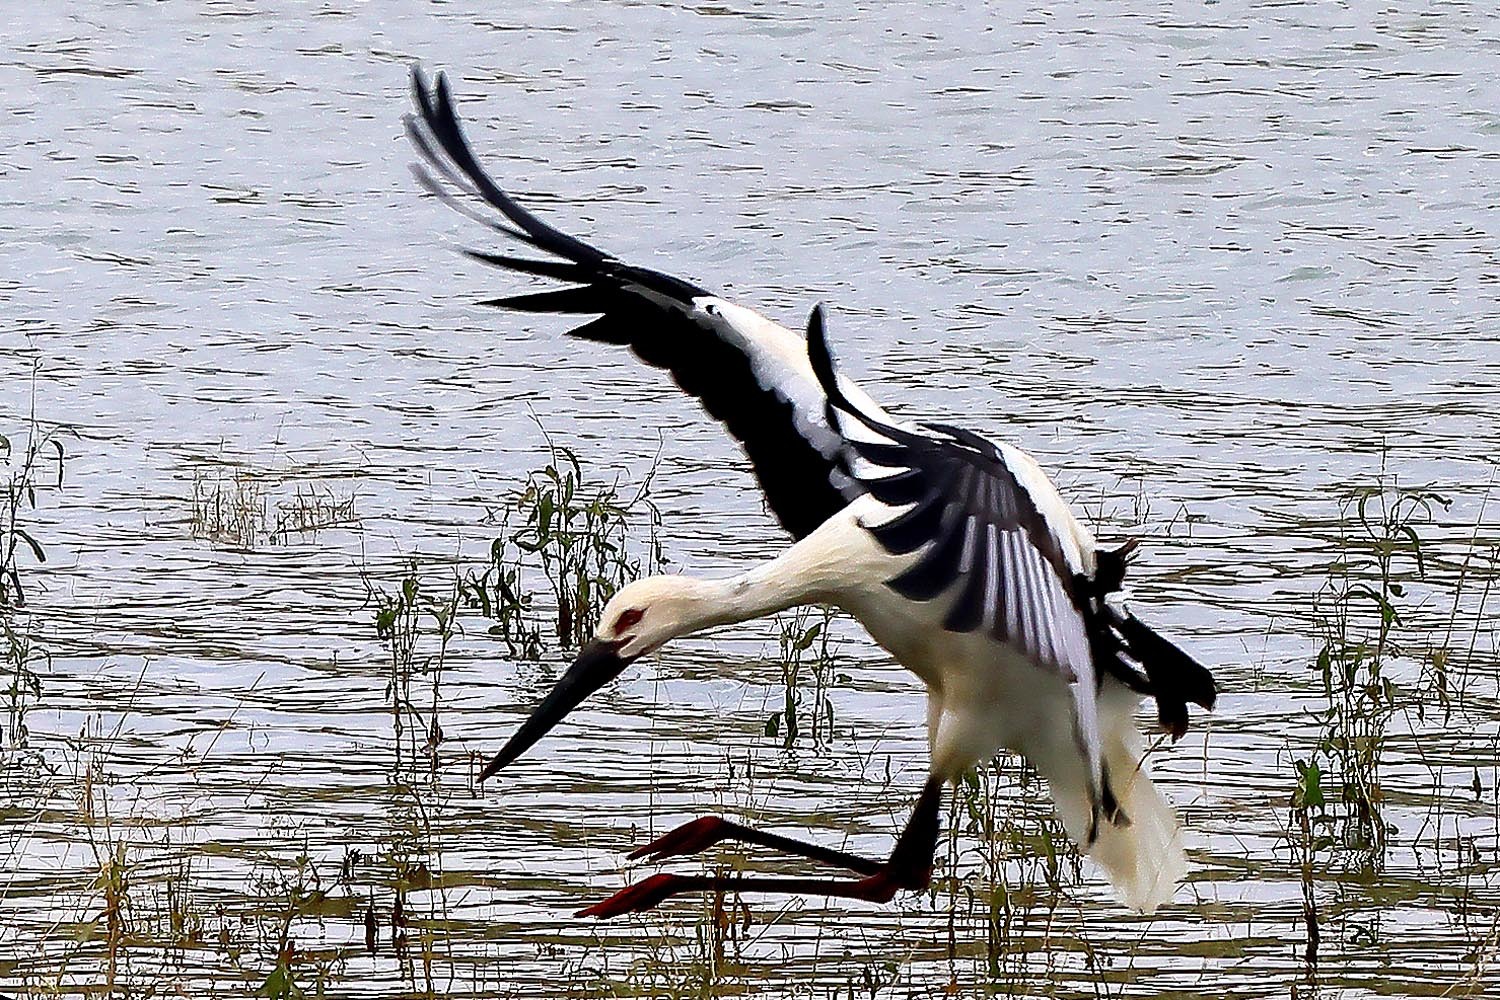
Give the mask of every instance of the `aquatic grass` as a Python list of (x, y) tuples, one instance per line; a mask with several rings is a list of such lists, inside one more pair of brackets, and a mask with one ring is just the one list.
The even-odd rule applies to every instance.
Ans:
[[(1400, 662), (1418, 648), (1419, 641), (1403, 614), (1415, 599), (1409, 588), (1427, 577), (1426, 549), (1420, 531), (1433, 523), (1435, 511), (1447, 509), (1451, 501), (1429, 489), (1405, 487), (1382, 473), (1375, 483), (1346, 495), (1340, 503), (1338, 550), (1314, 605), (1314, 622), (1322, 640), (1314, 665), (1325, 699), (1319, 720), (1319, 753), (1330, 765), (1342, 808), (1345, 838), (1376, 864), (1384, 851), (1388, 827), (1382, 816), (1381, 765), (1388, 727), (1408, 696), (1398, 688)], [(1320, 768), (1315, 759), (1306, 768)]]
[(3, 734), (3, 755), (7, 772), (19, 765), (19, 756), (30, 750), (30, 732), (26, 720), (28, 709), (40, 700), (42, 693), (42, 674), (50, 665), (50, 653), (34, 641), (30, 617), (0, 611), (0, 658), (3, 662), (4, 680), (5, 728)]
[(548, 630), (562, 648), (577, 648), (593, 637), (603, 608), (620, 586), (659, 570), (664, 561), (659, 538), (660, 512), (649, 496), (654, 466), (632, 496), (622, 491), (618, 481), (598, 485), (588, 478), (576, 453), (547, 437), (549, 461), (528, 474), (520, 490), (489, 518), (501, 525), (500, 535), (491, 543), (488, 565), (467, 575), (461, 587), (467, 603), (495, 622), (491, 631), (504, 641), (514, 657), (540, 659), (542, 631), (541, 606), (523, 583), (529, 570), (540, 574), (550, 600), (552, 618)]
[(1328, 829), (1333, 821), (1327, 810), (1327, 803), (1323, 788), (1323, 772), (1317, 761), (1299, 759), (1294, 762), (1296, 781), (1289, 803), (1291, 823), (1290, 828), (1300, 886), (1304, 940), (1302, 959), (1304, 983), (1309, 990), (1316, 992), (1318, 959), (1321, 942), (1322, 926), (1316, 890), (1318, 877), (1317, 858), (1319, 853), (1333, 846), (1335, 839)]
[(346, 494), (338, 493), (332, 486), (301, 483), (295, 483), (291, 496), (275, 500), (269, 531), (269, 536), (286, 545), (293, 536), (314, 537), (320, 532), (337, 529), (356, 529), (361, 523), (357, 508), (357, 492), (352, 489)]
[[(1118, 915), (1077, 888), (1079, 858), (1061, 834), (1038, 778), (1014, 758), (1001, 758), (967, 778), (952, 803), (934, 888), (880, 908), (703, 896), (618, 924), (577, 926), (557, 912), (542, 926), (512, 931), (517, 901), (544, 906), (545, 890), (499, 886), (509, 870), (444, 871), (445, 837), (483, 837), (484, 822), (462, 781), (435, 782), (436, 753), (453, 754), (441, 731), (451, 712), (451, 677), (491, 625), (455, 588), (455, 560), (422, 558), (364, 570), (398, 612), (378, 650), (366, 623), (372, 690), (405, 671), (398, 770), (389, 781), (357, 779), (328, 815), (358, 818), (325, 837), (317, 820), (267, 818), (268, 847), (227, 859), (224, 846), (177, 838), (193, 818), (158, 814), (115, 787), (141, 759), (139, 745), (114, 759), (111, 738), (95, 731), (80, 741), (78, 843), (89, 823), (100, 852), (67, 874), (51, 905), (79, 911), (59, 918), (50, 957), (0, 962), (0, 992), (33, 995), (335, 996), (360, 991), (384, 995), (509, 997), (547, 991), (571, 997), (792, 995), (823, 998), (953, 995), (1095, 997), (1144, 994), (1157, 988), (1131, 971), (1132, 932), (1114, 932)], [(923, 756), (909, 745), (893, 755), (903, 780), (880, 779), (881, 733), (851, 729), (840, 671), (855, 654), (830, 643), (837, 630), (815, 610), (775, 625), (778, 653), (731, 666), (729, 675), (770, 664), (769, 698), (784, 714), (788, 677), (794, 679), (796, 748), (817, 748), (816, 773), (785, 754), (786, 727), (764, 736), (764, 709), (736, 715), (730, 750), (705, 769), (705, 781), (726, 779), (748, 817), (774, 812), (782, 823), (814, 825), (836, 841), (836, 809), (890, 809), (894, 830), (910, 797), (904, 783)], [(1387, 741), (1393, 748), (1407, 718), (1470, 726), (1493, 710), (1491, 626), (1467, 619), (1483, 603), (1488, 554), (1435, 545), (1421, 528), (1426, 575), (1397, 557), (1397, 657), (1388, 661), (1397, 705)], [(1386, 804), (1387, 819), (1440, 854), (1420, 886), (1422, 913), (1443, 922), (1441, 988), (1456, 996), (1486, 996), (1493, 988), (1497, 948), (1496, 867), (1500, 818), (1493, 745), (1474, 747), (1478, 771), (1455, 776), (1452, 763), (1434, 758), (1424, 795), (1434, 811), (1429, 826), (1410, 834), (1410, 809)], [(1335, 758), (1318, 744), (1319, 730), (1290, 759), (1319, 770), (1301, 775), (1313, 846), (1306, 883), (1323, 930), (1321, 968), (1297, 986), (1297, 996), (1330, 995), (1362, 984), (1330, 967), (1347, 954), (1354, 969), (1369, 969), (1401, 931), (1386, 886), (1358, 872)], [(1217, 941), (1195, 937), (1191, 927), (1225, 925), (1185, 894), (1164, 917), (1184, 938), (1150, 937), (1144, 962), (1218, 963)], [(532, 555), (511, 547), (541, 644), (538, 656), (554, 654), (553, 594)], [(705, 870), (730, 872), (767, 863), (790, 873), (801, 865), (727, 847), (704, 860)], [(1296, 889), (1280, 904), (1257, 913), (1254, 938), (1292, 929)], [(840, 704), (837, 724), (817, 714), (815, 665), (830, 641), (825, 687)], [(1467, 563), (1468, 582), (1451, 638), (1441, 615), (1454, 574)], [(813, 804), (791, 812), (767, 786), (792, 764), (788, 782)], [(1266, 989), (1286, 991), (1295, 973), (1284, 954), (1268, 965)], [(1428, 652), (1446, 644), (1447, 704), (1440, 699)], [(1269, 880), (1297, 877), (1297, 865), (1279, 866), (1283, 854), (1253, 859)], [(35, 920), (19, 933), (0, 929), (7, 954), (36, 941)], [(267, 810), (321, 800), (282, 788)], [(197, 770), (202, 757), (173, 754), (158, 766)], [(400, 671), (392, 671), (389, 644), (408, 631)], [(384, 740), (364, 762), (378, 775), (389, 754)], [(1243, 976), (1230, 975), (1225, 995), (1250, 995)], [(1282, 820), (1292, 815), (1285, 787), (1274, 805)], [(802, 665), (783, 673), (775, 663), (798, 655)], [(841, 795), (853, 779), (861, 782), (857, 797)], [(885, 833), (884, 819), (862, 828)], [(814, 781), (829, 782), (826, 801)]]
[[(1424, 855), (1434, 856), (1431, 876), (1441, 884), (1464, 883), (1453, 913), (1467, 938), (1482, 941), (1493, 926), (1468, 911), (1473, 896), (1495, 894), (1494, 858), (1500, 857), (1500, 839), (1483, 851), (1472, 835), (1462, 835), (1459, 815), (1445, 824), (1444, 766), (1429, 760), (1422, 741), (1425, 726), (1482, 725), (1487, 715), (1474, 689), (1481, 638), (1493, 634), (1493, 623), (1485, 619), (1496, 562), (1492, 545), (1482, 539), (1486, 495), (1473, 528), (1461, 538), (1441, 541), (1435, 534), (1451, 504), (1449, 497), (1426, 487), (1410, 487), (1382, 469), (1372, 483), (1341, 496), (1330, 539), (1332, 557), (1314, 603), (1312, 621), (1319, 644), (1311, 665), (1322, 699), (1312, 714), (1312, 739), (1293, 748), (1285, 830), (1301, 891), (1302, 991), (1315, 996), (1327, 981), (1328, 951), (1350, 962), (1381, 947), (1382, 903), (1375, 892), (1400, 828), (1391, 815), (1382, 773), (1393, 730), (1408, 740), (1414, 757), (1430, 772), (1433, 795), (1420, 826), (1398, 846), (1410, 854), (1419, 872), (1427, 871)], [(1477, 798), (1485, 791), (1475, 765), (1470, 786)], [(1500, 906), (1477, 906), (1479, 914), (1500, 914)], [(1490, 828), (1500, 837), (1499, 808)], [(1477, 942), (1470, 955), (1483, 954)]]
[[(1430, 704), (1441, 709), (1444, 723), (1467, 710), (1476, 677), (1474, 670), (1486, 624), (1491, 621), (1490, 604), (1500, 572), (1500, 542), (1483, 536), (1498, 473), (1494, 473), (1478, 506), (1473, 527), (1468, 533), (1457, 566), (1447, 566), (1452, 581), (1450, 599), (1446, 605), (1440, 636), (1429, 638), (1418, 650), (1421, 661), (1421, 690), (1413, 707), (1419, 721), (1425, 721)], [(1476, 602), (1471, 609), (1465, 605), (1466, 598)]]
[(319, 532), (336, 529), (357, 529), (361, 524), (357, 511), (356, 492), (340, 493), (330, 486), (287, 481), (285, 476), (217, 465), (211, 470), (196, 468), (193, 472), (190, 497), (189, 528), (192, 537), (222, 548), (250, 552), (267, 545), (288, 545), (295, 539), (313, 539)]
[[(443, 675), (450, 645), (459, 627), (458, 616), (464, 586), (458, 576), (451, 574), (448, 582), (438, 587), (425, 580), (417, 563), (410, 561), (394, 586), (382, 586), (367, 573), (364, 577), (368, 605), (373, 606), (375, 634), (387, 651), (385, 696), (391, 711), (395, 773), (402, 773), (404, 759), (407, 768), (415, 768), (419, 760), (426, 759), (428, 781), (438, 780), (438, 751), (444, 739), (441, 721)], [(429, 687), (425, 718), (412, 687), (418, 677), (426, 677)]]
[[(344, 850), (341, 857), (319, 859), (306, 845), (305, 819), (281, 821), (273, 811), (266, 831), (272, 841), (303, 840), (303, 847), (291, 854), (273, 847), (228, 880), (209, 845), (177, 841), (173, 832), (188, 820), (155, 810), (149, 784), (114, 752), (135, 743), (127, 732), (139, 679), (111, 728), (102, 728), (99, 715), (90, 716), (80, 733), (51, 749), (50, 770), (62, 784), (38, 816), (50, 824), (72, 815), (70, 838), (88, 848), (89, 858), (58, 873), (53, 896), (60, 915), (52, 931), (43, 933), (41, 955), (10, 957), (11, 946), (20, 942), (0, 923), (0, 993), (20, 983), (26, 996), (106, 995), (123, 998), (169, 995), (226, 995), (280, 997), (339, 995), (348, 975), (348, 959), (370, 935), (378, 896), (380, 926), (390, 926), (393, 943), (384, 953), (405, 950), (401, 968), (415, 977), (409, 996), (445, 997), (440, 965), (456, 948), (441, 925), (446, 902), (434, 871), (439, 869), (430, 815), (447, 804), (421, 783), (402, 781), (389, 785), (396, 808), (380, 834), (394, 840), (391, 849), (371, 852)], [(195, 772), (205, 764), (207, 752), (174, 758), (174, 766)]]
[[(755, 914), (739, 894), (719, 892), (681, 896), (662, 907), (619, 920), (639, 928), (642, 953), (621, 963), (614, 958), (605, 925), (599, 925), (588, 946), (572, 954), (567, 964), (568, 995), (583, 998), (628, 997), (697, 998), (736, 995), (744, 990), (736, 975), (743, 972), (742, 949), (750, 934)], [(765, 808), (764, 789), (758, 782), (757, 750), (749, 746), (740, 762), (726, 754), (722, 779), (713, 785), (721, 798), (716, 807), (704, 813), (753, 815)], [(726, 876), (743, 870), (748, 860), (744, 845), (728, 840), (709, 849), (695, 860), (707, 873)], [(648, 823), (640, 835), (649, 839), (656, 830), (656, 772), (650, 775)], [(631, 882), (643, 876), (640, 870), (624, 873)]]
[(770, 739), (780, 739), (783, 750), (793, 750), (804, 732), (803, 719), (807, 722), (805, 733), (815, 750), (833, 742), (836, 730), (836, 711), (829, 692), (843, 676), (836, 672), (836, 646), (832, 641), (831, 627), (837, 613), (831, 606), (805, 607), (774, 617), (778, 646), (777, 666), (782, 688), (782, 707), (767, 718), (763, 734)]
[(207, 541), (218, 546), (241, 550), (253, 550), (267, 533), (270, 521), (269, 502), (263, 482), (243, 470), (236, 470), (226, 475), (225, 470), (219, 467), (210, 474), (195, 469), (193, 476), (191, 497), (190, 530), (193, 538)]
[(481, 569), (469, 569), (459, 576), (459, 588), (466, 607), (477, 611), (490, 622), (486, 631), (504, 643), (509, 657), (521, 661), (538, 661), (543, 658), (544, 646), (542, 627), (535, 617), (533, 595), (524, 588), (525, 563), (518, 550), (512, 552), (508, 529), (511, 511), (508, 507), (502, 515), (500, 535), (489, 546), (489, 563)]
[(0, 433), (0, 461), (3, 465), (3, 484), (0, 488), (0, 668), (4, 671), (3, 690), (6, 725), (0, 735), (0, 760), (8, 773), (20, 762), (11, 755), (26, 753), (29, 741), (26, 712), (42, 695), (41, 673), (50, 665), (50, 654), (35, 638), (36, 624), (28, 606), (28, 595), (33, 586), (27, 579), (32, 568), (47, 562), (46, 550), (28, 519), (37, 509), (39, 493), (63, 488), (66, 455), (62, 440), (72, 432), (60, 427), (44, 425), (37, 416), (36, 403), (40, 361), (33, 361), (28, 413), (19, 436)]
[[(1067, 835), (1047, 798), (1044, 784), (1033, 766), (1019, 755), (1000, 753), (985, 765), (965, 771), (952, 798), (946, 830), (945, 885), (950, 931), (950, 950), (956, 958), (956, 929), (961, 923), (983, 935), (983, 976), (1010, 995), (1036, 978), (1035, 954), (1029, 944), (1038, 934), (1049, 937), (1059, 907), (1082, 878), (1082, 857)], [(1042, 979), (1051, 976), (1051, 948), (1043, 948)]]

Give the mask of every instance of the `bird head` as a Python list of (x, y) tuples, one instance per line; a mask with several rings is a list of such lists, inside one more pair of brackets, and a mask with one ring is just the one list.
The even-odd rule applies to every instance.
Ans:
[(695, 629), (694, 610), (701, 602), (695, 602), (691, 583), (686, 578), (666, 576), (635, 581), (618, 591), (603, 610), (595, 638), (581, 648), (568, 670), (502, 749), (480, 772), (481, 782), (518, 758), (588, 697), (616, 677), (640, 656), (652, 652), (679, 634)]
[(597, 642), (616, 643), (621, 655), (633, 658), (653, 652), (669, 641), (694, 627), (701, 604), (696, 586), (686, 578), (675, 576), (658, 576), (635, 581), (620, 589), (603, 609), (595, 638)]

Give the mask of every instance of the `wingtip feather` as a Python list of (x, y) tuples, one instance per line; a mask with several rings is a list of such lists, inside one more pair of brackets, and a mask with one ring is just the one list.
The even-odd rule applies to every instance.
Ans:
[(819, 302), (811, 311), (807, 326), (808, 357), (815, 375), (828, 398), (835, 403), (843, 403), (843, 397), (837, 385), (834, 361), (826, 339), (825, 315), (823, 305)]

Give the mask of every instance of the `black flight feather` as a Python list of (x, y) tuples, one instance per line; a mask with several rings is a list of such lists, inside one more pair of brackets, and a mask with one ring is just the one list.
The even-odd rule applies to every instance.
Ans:
[[(511, 310), (599, 316), (568, 331), (577, 339), (627, 346), (646, 363), (665, 370), (742, 444), (774, 514), (794, 537), (803, 538), (864, 490), (848, 477), (844, 453), (826, 454), (801, 431), (793, 404), (759, 378), (745, 349), (729, 341), (699, 314), (694, 300), (711, 295), (705, 288), (657, 270), (629, 265), (540, 221), (500, 188), (481, 167), (462, 130), (446, 77), (439, 75), (434, 86), (415, 68), (411, 80), (417, 113), (407, 118), (407, 131), (419, 156), (433, 172), (413, 168), (423, 186), (460, 212), (521, 243), (560, 260), (475, 251), (471, 255), (489, 265), (526, 275), (565, 282), (568, 287), (490, 299), (486, 304)], [(476, 214), (455, 192), (497, 210), (498, 220)]]
[(612, 296), (599, 286), (577, 286), (541, 292), (521, 294), (482, 301), (482, 305), (524, 312), (536, 312), (566, 314), (573, 313), (606, 313), (611, 306)]

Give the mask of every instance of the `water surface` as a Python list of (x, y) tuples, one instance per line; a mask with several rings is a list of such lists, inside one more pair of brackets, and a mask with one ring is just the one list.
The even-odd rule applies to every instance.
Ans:
[[(1493, 497), (1500, 397), (1500, 30), (1486, 5), (1160, 4), (1133, 14), (1075, 2), (1033, 7), (882, 5), (427, 4), (395, 14), (325, 3), (278, 14), (231, 3), (163, 8), (101, 2), (11, 15), (0, 48), (0, 83), (10, 97), (0, 161), (0, 431), (17, 431), (34, 395), (42, 419), (74, 429), (64, 490), (42, 493), (34, 533), (47, 544), (31, 626), (53, 655), (29, 715), (32, 752), (7, 758), (0, 983), (7, 992), (86, 992), (109, 978), (107, 896), (97, 873), (118, 848), (133, 873), (115, 983), (249, 992), (266, 982), (287, 935), (299, 984), (342, 996), (664, 995), (761, 990), (773, 995), (925, 996), (948, 988), (1065, 996), (1284, 996), (1305, 978), (1301, 872), (1287, 831), (1292, 762), (1315, 742), (1312, 603), (1335, 557), (1340, 494), (1386, 474), (1452, 498), (1429, 531), (1434, 572), (1451, 581), (1464, 552), (1500, 542)], [(908, 810), (926, 764), (919, 688), (854, 630), (843, 629), (835, 742), (786, 756), (762, 732), (781, 696), (772, 626), (755, 623), (687, 643), (640, 667), (492, 790), (469, 794), (468, 755), (493, 749), (555, 675), (560, 657), (517, 665), (471, 617), (446, 661), (440, 783), (394, 783), (383, 662), (363, 581), (389, 585), (415, 557), (431, 580), (488, 549), (487, 509), (545, 460), (544, 426), (601, 477), (637, 482), (661, 455), (653, 489), (672, 566), (703, 573), (741, 569), (783, 546), (730, 439), (657, 373), (561, 336), (557, 322), (495, 315), (473, 303), (517, 287), (450, 252), (486, 236), (418, 194), (400, 125), (412, 64), (450, 71), (477, 148), (526, 203), (623, 258), (669, 269), (797, 324), (821, 300), (846, 367), (896, 412), (961, 420), (1032, 450), (1108, 538), (1144, 534), (1134, 605), (1217, 667), (1226, 693), (1214, 719), (1153, 763), (1183, 815), (1195, 871), (1176, 903), (1149, 920), (1124, 913), (1089, 871), (1054, 895), (1024, 849), (1002, 861), (1019, 908), (1003, 969), (988, 969), (983, 909), (955, 890), (891, 905), (751, 901), (751, 923), (708, 972), (704, 907), (687, 901), (649, 917), (597, 925), (568, 915), (635, 876), (620, 852), (690, 816), (726, 808), (778, 829), (881, 855)], [(1474, 634), (1470, 698), (1458, 715), (1401, 713), (1385, 761), (1393, 848), (1379, 875), (1318, 875), (1325, 925), (1320, 981), (1332, 995), (1481, 994), (1496, 972), (1496, 648), (1489, 613)], [(236, 471), (278, 500), (313, 486), (357, 499), (358, 524), (244, 549), (193, 537), (193, 486)], [(1035, 838), (1047, 812), (1009, 769), (995, 787), (1009, 821)], [(970, 875), (996, 854), (967, 831), (944, 849)], [(1410, 618), (1435, 643), (1452, 612), (1442, 588)], [(171, 926), (168, 888), (189, 894), (200, 930)], [(1455, 617), (1472, 631), (1481, 595), (1471, 580)], [(401, 950), (389, 943), (397, 891), (410, 921)], [(379, 949), (365, 951), (364, 910), (377, 913)]]

